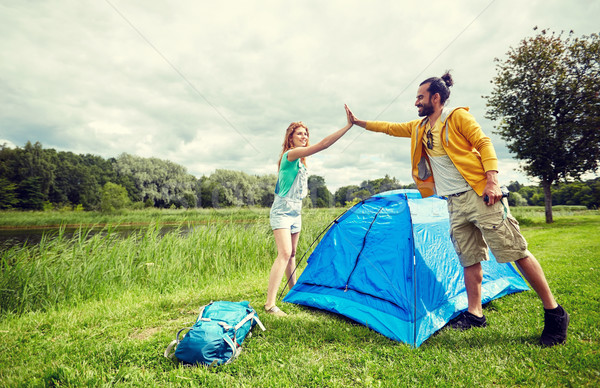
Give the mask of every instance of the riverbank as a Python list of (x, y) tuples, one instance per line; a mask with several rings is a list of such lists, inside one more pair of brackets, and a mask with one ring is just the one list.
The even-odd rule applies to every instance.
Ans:
[[(188, 224), (207, 224), (221, 222), (237, 223), (268, 222), (270, 208), (258, 207), (239, 207), (237, 208), (207, 208), (185, 209), (159, 209), (155, 208), (139, 210), (125, 210), (117, 212), (107, 213), (92, 211), (14, 211), (6, 210), (0, 211), (0, 230), (29, 229), (83, 228), (126, 227), (146, 227), (152, 225), (174, 226)], [(525, 206), (527, 207), (511, 207), (511, 211), (521, 222), (537, 224), (545, 222), (544, 207)], [(566, 216), (593, 216), (600, 215), (600, 210), (588, 210), (580, 206), (553, 206), (554, 216), (559, 219)], [(333, 218), (346, 210), (343, 208), (326, 208), (322, 209), (303, 209), (303, 212), (317, 212), (326, 213)]]
[(117, 212), (107, 213), (91, 211), (0, 211), (0, 229), (12, 229), (74, 227), (86, 227), (125, 226), (145, 226), (156, 224), (173, 225), (187, 223), (234, 222), (249, 222), (268, 218), (269, 208), (248, 208), (198, 209), (163, 209), (125, 210)]

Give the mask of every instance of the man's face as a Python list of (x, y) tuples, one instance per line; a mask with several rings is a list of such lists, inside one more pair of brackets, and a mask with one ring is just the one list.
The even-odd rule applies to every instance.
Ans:
[(423, 117), (428, 116), (434, 113), (434, 109), (431, 103), (430, 93), (427, 90), (430, 84), (428, 82), (427, 84), (421, 85), (418, 90), (415, 105), (418, 109), (418, 113), (419, 117)]

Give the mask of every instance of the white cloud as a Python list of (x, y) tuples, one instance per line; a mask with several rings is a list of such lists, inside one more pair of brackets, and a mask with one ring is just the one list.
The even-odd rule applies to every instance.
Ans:
[(0, 140), (0, 146), (6, 146), (8, 148), (16, 148), (16, 145), (10, 141), (9, 140), (1, 139)]
[[(484, 119), (486, 101), (480, 97), (490, 93), (489, 81), (495, 72), (493, 58), (502, 56), (522, 39), (533, 34), (532, 27), (572, 30), (579, 35), (597, 31), (600, 2), (575, 2), (566, 8), (563, 1), (492, 1), (462, 0), (450, 6), (443, 0), (426, 4), (391, 1), (364, 2), (359, 0), (318, 2), (240, 1), (150, 1), (112, 0), (91, 3), (68, 0), (16, 2), (0, 5), (0, 49), (5, 54), (0, 64), (0, 137), (21, 147), (27, 140), (40, 142), (46, 147), (112, 157), (124, 152), (172, 160), (199, 176), (223, 167), (253, 174), (274, 173), (284, 132), (291, 121), (301, 120), (309, 125), (313, 143), (345, 124), (343, 104), (347, 102), (360, 118), (405, 121), (415, 118), (414, 95), (419, 81), (452, 68), (455, 81), (451, 98), (452, 105), (467, 105), (489, 134), (494, 124)], [(309, 159), (310, 172), (324, 177), (330, 189), (388, 175), (410, 184), (408, 141), (354, 129), (336, 145)], [(501, 139), (493, 135), (502, 169), (501, 176), (527, 179), (513, 170), (516, 165)]]

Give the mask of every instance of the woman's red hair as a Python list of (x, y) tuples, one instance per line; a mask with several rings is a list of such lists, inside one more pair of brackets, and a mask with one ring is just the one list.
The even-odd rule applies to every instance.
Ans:
[[(309, 131), (307, 127), (303, 122), (299, 121), (300, 122), (292, 122), (288, 127), (286, 131), (282, 148), (282, 152), (281, 152), (278, 164), (278, 170), (280, 167), (281, 161), (284, 153), (290, 149), (294, 148), (293, 143), (293, 136), (296, 129), (301, 128), (306, 129), (307, 135), (309, 139)], [(303, 157), (299, 160), (306, 166), (306, 159), (307, 158)], [(308, 140), (306, 146), (310, 146)]]

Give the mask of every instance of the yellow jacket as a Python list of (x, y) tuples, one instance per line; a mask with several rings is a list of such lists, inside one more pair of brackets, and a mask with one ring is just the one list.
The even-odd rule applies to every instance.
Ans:
[[(498, 163), (494, 147), (489, 137), (484, 134), (481, 128), (472, 115), (468, 111), (468, 107), (461, 107), (453, 109), (444, 108), (440, 117), (443, 124), (440, 140), (446, 152), (467, 183), (481, 196), (487, 182), (485, 171), (498, 170)], [(402, 123), (394, 123), (378, 121), (367, 121), (366, 130), (385, 133), (392, 136), (411, 138), (411, 154), (412, 176), (422, 196), (427, 197), (435, 194), (435, 186), (428, 157), (423, 147), (423, 138), (428, 118)]]

